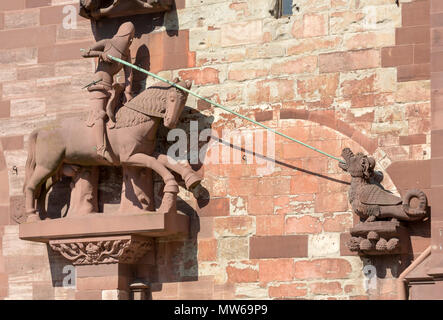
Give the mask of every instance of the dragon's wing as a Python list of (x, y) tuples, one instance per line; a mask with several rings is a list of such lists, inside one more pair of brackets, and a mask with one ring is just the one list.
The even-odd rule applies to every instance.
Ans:
[(402, 203), (402, 199), (385, 190), (374, 184), (364, 186), (361, 190), (361, 193), (359, 198), (361, 203), (368, 205), (379, 205), (383, 206), (392, 205), (397, 205)]

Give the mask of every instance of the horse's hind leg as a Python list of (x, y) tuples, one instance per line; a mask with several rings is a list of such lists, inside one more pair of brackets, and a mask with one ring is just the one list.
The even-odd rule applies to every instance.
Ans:
[(129, 157), (126, 161), (122, 161), (122, 164), (129, 166), (133, 166), (146, 167), (150, 168), (161, 176), (165, 183), (163, 200), (158, 212), (163, 213), (167, 213), (171, 211), (175, 207), (178, 190), (178, 185), (173, 175), (168, 170), (165, 166), (156, 159), (152, 157), (145, 154), (136, 154)]
[(158, 161), (171, 170), (180, 174), (185, 183), (187, 189), (192, 191), (196, 186), (198, 186), (202, 179), (202, 178), (197, 175), (191, 167), (187, 161), (179, 162), (172, 158), (167, 155), (163, 154), (155, 153), (154, 156)]
[(47, 218), (48, 216), (46, 209), (46, 197), (50, 189), (51, 189), (55, 182), (54, 179), (56, 178), (53, 176), (49, 178), (41, 185), (39, 189), (40, 193), (37, 197), (37, 209), (39, 212), (39, 216), (43, 219)]
[(36, 213), (35, 202), (35, 193), (42, 185), (54, 172), (54, 170), (48, 169), (42, 166), (37, 165), (25, 188), (25, 195), (26, 201), (25, 205), (26, 207), (26, 211), (29, 215), (27, 221), (30, 222), (40, 220), (38, 214)]

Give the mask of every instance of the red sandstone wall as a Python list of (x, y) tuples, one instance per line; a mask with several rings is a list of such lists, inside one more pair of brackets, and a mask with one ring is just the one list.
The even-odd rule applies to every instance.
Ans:
[[(443, 17), (443, 4), (438, 1), (432, 1), (431, 8), (431, 19), (432, 29), (431, 33), (432, 45), (432, 95), (433, 99), (432, 108), (433, 115), (432, 126), (432, 145), (433, 149), (432, 176), (432, 181), (433, 191), (437, 197), (442, 189), (441, 173), (442, 167), (441, 163), (442, 157), (442, 151), (441, 147), (442, 139), (442, 124), (441, 120), (442, 100), (442, 88), (443, 90), (442, 75), (443, 67), (442, 62), (443, 55), (441, 51), (441, 48), (443, 44), (441, 35), (443, 31), (441, 18)], [(435, 244), (437, 244), (439, 231), (442, 225), (443, 216), (441, 211), (442, 205), (440, 198), (438, 198), (435, 204), (436, 212), (434, 221), (438, 221), (439, 223), (433, 231), (435, 236)]]
[[(389, 189), (402, 192), (411, 187), (429, 189), (430, 121), (429, 38), (425, 30), (429, 23), (429, 1), (403, 2), (400, 9), (390, 0), (343, 0), (297, 1), (300, 10), (291, 17), (276, 20), (267, 13), (269, 1), (177, 0), (179, 36), (171, 36), (162, 26), (134, 42), (133, 56), (144, 43), (149, 49), (149, 55), (140, 55), (142, 61), (149, 56), (151, 69), (170, 79), (177, 75), (194, 81), (193, 90), (336, 156), (347, 146), (374, 155), (385, 176), (384, 184)], [(294, 298), (325, 299), (382, 299), (395, 297), (395, 278), (399, 272), (395, 258), (381, 259), (375, 264), (380, 273), (376, 288), (368, 292), (364, 288), (363, 266), (374, 262), (351, 254), (342, 246), (354, 219), (347, 201), (347, 176), (340, 172), (336, 162), (288, 141), (276, 138), (275, 158), (279, 161), (273, 174), (264, 176), (257, 175), (256, 165), (205, 165), (201, 171), (211, 198), (209, 204), (201, 209), (186, 191), (180, 195), (197, 211), (199, 228), (197, 239), (159, 240), (155, 258), (147, 255), (138, 269), (138, 275), (153, 281), (153, 299)], [(28, 134), (32, 130), (61, 115), (87, 109), (87, 93), (79, 89), (92, 77), (93, 61), (79, 58), (79, 48), (87, 47), (93, 40), (89, 22), (79, 18), (77, 30), (64, 30), (61, 25), (64, 0), (8, 1), (0, 2), (0, 118), (0, 210), (1, 234), (0, 251), (0, 298), (102, 298), (102, 292), (90, 292), (79, 283), (78, 292), (60, 287), (62, 260), (42, 246), (18, 240), (18, 228), (11, 216), (19, 212)], [(232, 128), (247, 130), (253, 128), (252, 124), (234, 119), (232, 115), (190, 98), (188, 104), (207, 116), (214, 115), (213, 129)], [(413, 254), (419, 254), (429, 243), (428, 224), (416, 226), (412, 241)], [(166, 26), (176, 24), (173, 14), (165, 18)], [(410, 175), (418, 170), (423, 174)]]

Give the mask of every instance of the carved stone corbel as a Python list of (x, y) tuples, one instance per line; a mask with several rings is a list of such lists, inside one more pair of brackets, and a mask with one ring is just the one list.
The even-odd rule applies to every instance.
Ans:
[(375, 255), (394, 254), (407, 253), (408, 245), (407, 237), (408, 237), (407, 231), (405, 227), (403, 227), (399, 221), (378, 221), (374, 222), (367, 222), (358, 224), (353, 228), (350, 231), (352, 238), (348, 241), (347, 245), (350, 250), (365, 255)]
[(134, 264), (149, 251), (154, 249), (154, 239), (145, 237), (133, 236), (130, 235), (126, 236), (116, 236), (93, 238), (63, 239), (65, 240), (50, 240), (48, 245), (55, 251), (59, 252), (62, 256), (70, 261), (74, 265), (91, 265), (117, 263)]

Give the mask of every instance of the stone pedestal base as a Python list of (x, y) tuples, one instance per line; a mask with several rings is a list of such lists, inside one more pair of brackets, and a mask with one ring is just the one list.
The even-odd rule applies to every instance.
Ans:
[(129, 284), (131, 283), (133, 275), (133, 266), (128, 264), (113, 263), (111, 264), (85, 265), (77, 265), (75, 269), (76, 271), (75, 285), (76, 289), (75, 298), (77, 300), (126, 300), (130, 299), (130, 291)]
[(48, 243), (52, 250), (61, 254), (75, 269), (76, 299), (105, 299), (128, 299), (132, 298), (145, 299), (149, 296), (144, 288), (134, 285), (136, 278), (135, 266), (140, 259), (150, 252), (154, 255), (155, 245), (155, 238), (164, 236), (188, 234), (189, 219), (186, 215), (175, 213), (162, 214), (152, 213), (144, 213), (132, 215), (116, 215), (94, 214), (73, 218), (67, 218), (26, 223), (19, 225), (19, 237), (24, 240)]
[(47, 243), (51, 240), (86, 237), (97, 237), (113, 235), (138, 235), (152, 237), (156, 237), (167, 236), (177, 234), (187, 234), (189, 230), (189, 220), (188, 216), (177, 213), (162, 214), (146, 212), (148, 213), (125, 215), (121, 214), (117, 215), (94, 214), (73, 218), (66, 218), (33, 222), (21, 224), (19, 233), (20, 239)]

